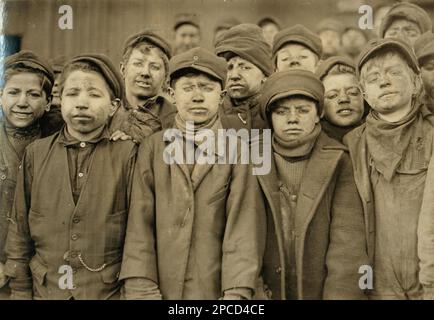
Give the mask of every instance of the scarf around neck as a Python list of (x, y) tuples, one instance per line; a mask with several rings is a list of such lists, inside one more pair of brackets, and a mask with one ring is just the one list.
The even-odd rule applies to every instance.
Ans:
[(192, 138), (195, 140), (193, 141), (197, 146), (202, 143), (205, 137), (202, 130), (207, 129), (213, 131), (215, 137), (217, 137), (218, 130), (221, 126), (219, 118), (218, 113), (211, 119), (207, 122), (202, 124), (194, 124), (193, 130), (189, 130), (192, 128), (186, 126), (186, 121), (182, 119), (178, 112), (175, 117), (175, 125), (182, 133), (183, 137), (187, 140)]
[(384, 177), (388, 182), (392, 179), (408, 148), (415, 130), (422, 125), (423, 120), (420, 111), (420, 104), (413, 103), (413, 108), (406, 116), (397, 122), (389, 122), (380, 118), (377, 112), (372, 110), (366, 119), (366, 139), (369, 153), (375, 165), (375, 167)]
[(292, 161), (298, 161), (303, 160), (309, 157), (320, 133), (321, 133), (321, 126), (318, 122), (314, 128), (312, 132), (305, 136), (299, 139), (294, 140), (289, 142), (284, 140), (273, 134), (272, 143), (273, 150), (278, 154), (283, 157), (287, 160)]

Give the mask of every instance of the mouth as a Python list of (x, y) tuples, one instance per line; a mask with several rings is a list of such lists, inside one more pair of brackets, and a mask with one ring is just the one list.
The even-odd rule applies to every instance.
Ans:
[(151, 88), (151, 83), (146, 81), (135, 81), (135, 84), (140, 87), (148, 89)]
[(207, 108), (199, 107), (193, 107), (195, 108), (190, 108), (189, 111), (190, 112), (194, 114), (203, 114), (208, 112), (208, 109)]
[(240, 84), (232, 84), (228, 87), (231, 89), (237, 90), (245, 88), (244, 87), (244, 86)]
[(33, 114), (32, 112), (24, 112), (16, 111), (12, 111), (12, 115), (13, 113), (15, 117), (21, 119), (26, 119), (30, 118)]
[(337, 111), (337, 113), (338, 115), (343, 116), (348, 116), (353, 114), (354, 112), (354, 110), (350, 108), (344, 108)]
[(379, 97), (380, 98), (389, 98), (395, 95), (396, 94), (398, 93), (396, 92), (384, 92), (386, 93), (382, 93)]
[(83, 121), (88, 121), (92, 119), (92, 117), (87, 115), (74, 115), (72, 118), (76, 120)]
[(300, 133), (304, 130), (302, 130), (298, 128), (291, 128), (284, 130), (285, 133), (292, 134)]

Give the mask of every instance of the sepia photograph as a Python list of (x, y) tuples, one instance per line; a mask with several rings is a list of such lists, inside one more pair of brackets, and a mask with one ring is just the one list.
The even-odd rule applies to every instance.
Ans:
[(162, 315), (202, 317), (251, 315), (261, 319), (272, 313), (272, 300), (434, 300), (434, 0), (0, 0), (0, 301), (0, 307), (12, 300), (170, 300), (163, 305)]

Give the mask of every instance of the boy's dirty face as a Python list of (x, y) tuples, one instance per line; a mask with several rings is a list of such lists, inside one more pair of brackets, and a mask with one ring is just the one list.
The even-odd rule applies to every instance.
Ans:
[(384, 55), (374, 57), (366, 62), (362, 67), (361, 74), (361, 84), (365, 93), (365, 99), (372, 108), (380, 114), (385, 115), (399, 114), (402, 110), (407, 109), (411, 102), (413, 94), (416, 88), (416, 79), (406, 61), (395, 53), (391, 52)]
[(420, 61), (421, 70), (421, 74), (424, 86), (426, 92), (429, 97), (434, 98), (434, 55), (432, 55)]
[(252, 96), (258, 93), (262, 86), (262, 82), (265, 78), (265, 76), (261, 70), (256, 66), (248, 61), (240, 57), (236, 56), (231, 58), (228, 62), (227, 67), (227, 83), (226, 88), (230, 97), (234, 99), (238, 99), (241, 100)]
[(146, 43), (133, 49), (126, 65), (121, 68), (125, 81), (125, 88), (127, 97), (132, 96), (138, 97), (140, 100), (156, 96), (160, 90), (165, 80), (166, 76), (165, 64), (162, 58), (159, 54), (156, 48), (147, 48)]
[(109, 117), (114, 114), (116, 108), (111, 102), (110, 92), (107, 83), (99, 73), (91, 71), (74, 70), (68, 75), (64, 83), (63, 91), (61, 97), (61, 109), (62, 115), (67, 125), (68, 130), (74, 137), (74, 134), (80, 136), (91, 133), (105, 125)]
[(420, 28), (415, 22), (404, 19), (396, 19), (388, 28), (384, 34), (384, 38), (399, 38), (406, 42), (412, 46), (413, 46), (414, 42), (418, 39), (421, 34)]
[(192, 74), (190, 75), (182, 76), (177, 79), (172, 90), (178, 112), (181, 117), (184, 121), (191, 121), (197, 124), (206, 123), (214, 117), (218, 111), (222, 98), (222, 90), (220, 82), (213, 79), (204, 74)]
[(323, 49), (323, 53), (329, 55), (334, 55), (338, 54), (340, 47), (340, 35), (337, 31), (331, 30), (324, 30), (319, 33), (319, 37), (321, 38)]
[(9, 123), (13, 126), (19, 128), (24, 128), (30, 126), (41, 117), (46, 109), (48, 109), (48, 102), (46, 94), (43, 90), (40, 77), (34, 73), (26, 72), (13, 75), (6, 83), (1, 93), (1, 103), (4, 115)]
[(316, 67), (318, 59), (317, 55), (313, 51), (306, 47), (300, 44), (296, 43), (289, 43), (284, 46), (278, 50), (276, 60), (276, 71), (283, 71), (293, 69), (298, 69), (310, 71), (315, 72)]
[(326, 76), (323, 81), (325, 89), (324, 110), (324, 116), (326, 120), (335, 125), (343, 127), (354, 125), (360, 122), (363, 116), (364, 108), (362, 95), (358, 87), (358, 84), (355, 75), (348, 73), (344, 73), (342, 74), (334, 74)]
[(311, 133), (314, 129), (315, 125), (319, 122), (319, 118), (315, 102), (307, 98), (299, 97), (289, 97), (280, 99), (273, 103), (271, 117), (274, 133), (281, 139), (288, 142), (302, 138)]

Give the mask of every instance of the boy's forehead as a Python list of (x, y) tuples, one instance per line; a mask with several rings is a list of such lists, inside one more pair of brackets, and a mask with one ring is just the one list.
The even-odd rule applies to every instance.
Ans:
[(78, 86), (76, 85), (85, 86), (90, 86), (98, 88), (104, 88), (108, 85), (105, 80), (103, 76), (99, 73), (95, 71), (74, 70), (70, 73), (65, 80), (65, 87), (72, 86)]
[(237, 55), (234, 56), (228, 60), (228, 64), (240, 64), (253, 65), (252, 63), (245, 59), (239, 56), (235, 56)]
[(365, 63), (362, 67), (362, 71), (368, 71), (374, 68), (382, 68), (394, 65), (408, 65), (407, 61), (401, 57), (402, 56), (398, 53), (393, 51), (391, 51), (384, 54), (374, 56), (365, 62)]
[(314, 102), (310, 99), (301, 95), (296, 95), (298, 96), (289, 96), (279, 99), (275, 102), (276, 107), (288, 107), (301, 105), (305, 106), (306, 105), (314, 105)]
[(162, 61), (162, 59), (159, 54), (158, 51), (157, 47), (154, 46), (147, 43), (142, 43), (137, 46), (133, 48), (131, 52), (130, 59), (151, 59), (155, 60)]
[(408, 26), (414, 27), (418, 30), (420, 29), (418, 24), (414, 21), (404, 18), (397, 18), (399, 19), (395, 19), (390, 25), (386, 31), (387, 33), (387, 30), (399, 27), (410, 27)]
[(201, 73), (185, 75), (186, 76), (181, 76), (178, 80), (179, 83), (184, 83), (182, 84), (198, 82), (207, 83), (220, 83), (217, 81), (212, 79), (206, 74), (201, 72)]

